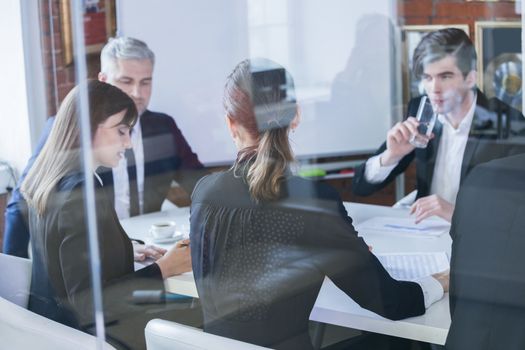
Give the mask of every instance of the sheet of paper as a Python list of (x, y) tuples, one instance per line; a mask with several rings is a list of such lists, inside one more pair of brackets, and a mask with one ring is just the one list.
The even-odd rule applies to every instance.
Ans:
[(398, 280), (407, 280), (411, 281), (419, 278), (428, 276), (449, 269), (449, 261), (446, 252), (422, 252), (420, 253), (399, 253), (377, 254), (375, 255), (392, 277)]
[(449, 232), (451, 224), (444, 220), (438, 219), (427, 219), (417, 225), (413, 217), (402, 218), (384, 217), (375, 217), (356, 225), (357, 232), (374, 233), (393, 233), (414, 235), (432, 237), (436, 237)]

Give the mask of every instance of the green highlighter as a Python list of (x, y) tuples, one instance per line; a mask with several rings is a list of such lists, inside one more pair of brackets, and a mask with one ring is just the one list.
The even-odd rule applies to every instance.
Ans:
[(326, 176), (326, 172), (324, 169), (318, 168), (310, 168), (308, 169), (303, 169), (298, 172), (299, 176), (304, 177), (308, 177), (306, 178), (313, 177), (321, 177)]

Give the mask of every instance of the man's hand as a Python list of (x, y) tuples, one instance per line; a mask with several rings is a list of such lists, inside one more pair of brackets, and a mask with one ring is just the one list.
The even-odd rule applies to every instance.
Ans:
[(387, 132), (386, 149), (382, 154), (380, 158), (381, 164), (383, 166), (391, 165), (396, 163), (407, 154), (414, 150), (415, 147), (409, 142), (412, 136), (418, 133), (419, 122), (413, 117), (409, 117), (403, 122), (399, 122)]
[(431, 276), (434, 278), (440, 283), (443, 288), (444, 292), (445, 293), (449, 291), (450, 269), (442, 272), (434, 274)]
[(444, 219), (449, 222), (451, 222), (454, 209), (454, 205), (446, 201), (440, 197), (436, 195), (431, 195), (419, 199), (412, 205), (410, 210), (410, 214), (415, 214), (416, 218), (415, 222), (418, 223), (427, 218), (435, 215), (440, 217)]
[(166, 249), (151, 245), (147, 245), (135, 243), (133, 244), (134, 254), (134, 261), (138, 262), (142, 262), (148, 258), (155, 260), (157, 260), (163, 256), (167, 251)]
[(180, 241), (176, 246), (172, 248), (162, 257), (157, 261), (161, 271), (163, 279), (176, 275), (191, 271), (192, 267), (191, 262), (191, 253), (189, 245), (189, 240), (185, 239), (187, 240)]

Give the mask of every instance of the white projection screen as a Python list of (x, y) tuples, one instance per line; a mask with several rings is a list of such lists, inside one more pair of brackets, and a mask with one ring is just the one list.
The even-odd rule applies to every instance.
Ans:
[(390, 0), (359, 1), (339, 0), (153, 0), (144, 1), (122, 0), (117, 3), (118, 34), (135, 37), (145, 41), (156, 54), (152, 99), (149, 109), (171, 115), (202, 162), (208, 165), (223, 164), (233, 161), (236, 153), (225, 124), (222, 97), (225, 79), (237, 63), (248, 57), (266, 57), (278, 62), (289, 70), (295, 81), (297, 99), (301, 108), (302, 123), (292, 137), (294, 151), (299, 158), (316, 158), (368, 152), (377, 148), (385, 138), (396, 110), (398, 76), (395, 31), (395, 7)]

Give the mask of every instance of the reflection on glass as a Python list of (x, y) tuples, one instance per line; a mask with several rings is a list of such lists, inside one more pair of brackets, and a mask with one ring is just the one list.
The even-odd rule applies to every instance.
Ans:
[[(268, 346), (311, 348), (306, 322), (319, 316), (358, 317), (388, 325), (388, 334), (406, 335), (405, 329), (356, 306), (341, 290), (366, 307), (388, 317), (399, 318), (423, 313), (426, 302), (417, 284), (392, 281), (356, 233), (345, 207), (358, 225), (368, 214), (395, 222), (383, 213), (398, 213), (418, 227), (439, 217), (452, 222), (452, 321), (447, 348), (524, 348), (519, 327), (523, 322), (520, 270), (521, 185), (523, 156), (494, 159), (524, 152), (525, 118), (520, 114), (522, 94), (521, 15), (513, 11), (522, 4), (504, 1), (451, 3), (436, 0), (426, 7), (413, 7), (412, 2), (372, 1), (357, 3), (344, 0), (264, 0), (119, 2), (119, 33), (137, 35), (155, 49), (156, 57), (144, 42), (126, 37), (105, 41), (115, 28), (110, 15), (116, 0), (79, 1), (86, 24), (86, 47), (73, 57), (72, 34), (61, 25), (71, 20), (66, 0), (51, 0), (39, 5), (43, 37), (22, 45), (24, 52), (38, 42), (49, 62), (42, 64), (51, 88), (47, 101), (61, 100), (81, 74), (75, 71), (87, 50), (90, 75), (125, 92), (90, 81), (90, 115), (92, 149), (85, 150), (100, 168), (83, 170), (79, 158), (77, 88), (65, 98), (56, 117), (49, 118), (21, 191), (14, 189), (6, 213), (4, 253), (27, 256), (29, 233), (24, 216), (30, 215), (32, 274), (29, 310), (93, 334), (94, 316), (90, 261), (101, 265), (105, 324), (109, 342), (118, 348), (144, 348), (144, 326), (153, 317), (201, 326), (201, 310), (188, 295), (197, 296), (191, 273), (173, 276), (190, 268), (190, 249), (185, 239), (191, 231), (194, 274), (204, 309), (205, 331)], [(470, 38), (464, 47), (478, 51), (463, 70), (460, 58), (449, 59), (443, 76), (443, 62), (456, 48), (445, 40), (433, 47), (446, 56), (425, 55), (422, 81), (413, 74), (405, 89), (432, 99), (439, 110), (429, 147), (410, 152), (391, 164), (374, 163), (395, 168), (365, 179), (372, 150), (382, 142), (403, 108), (415, 117), (419, 100), (398, 106), (401, 66), (418, 65), (411, 57), (397, 62), (401, 50), (414, 51), (425, 34), (435, 29), (462, 28)], [(406, 172), (407, 185), (416, 184), (408, 210), (391, 209), (395, 194), (383, 188), (414, 162), (416, 173)], [(90, 231), (86, 223), (86, 178), (94, 183), (100, 258), (94, 260), (87, 243)], [(440, 335), (432, 340), (443, 345), (449, 324), (446, 296), (437, 309), (430, 306), (428, 319), (437, 320)], [(412, 237), (397, 237), (373, 249), (379, 257), (386, 249), (402, 251), (422, 242)], [(29, 144), (13, 125), (20, 121), (25, 129), (27, 118), (11, 111), (5, 124), (21, 151)], [(1, 65), (8, 71), (20, 69), (24, 61), (28, 77), (41, 62), (40, 52)], [(3, 105), (20, 104), (34, 120), (45, 116), (32, 106), (34, 93), (24, 100), (7, 93)], [(201, 162), (220, 172), (201, 181), (194, 192), (190, 228), (188, 208), (176, 208), (164, 199), (188, 206), (195, 184), (206, 171)], [(425, 243), (425, 249), (451, 251), (446, 234)], [(311, 171), (298, 172), (316, 178), (310, 182), (295, 176), (295, 154)], [(331, 181), (345, 200), (381, 203), (374, 207), (342, 202), (325, 181)], [(419, 25), (406, 34), (407, 49), (398, 44), (399, 25)], [(222, 104), (224, 80), (235, 62), (247, 58), (229, 77), (225, 94), (227, 125)], [(420, 336), (420, 317), (403, 323)], [(23, 23), (36, 23), (23, 10), (29, 5), (21, 5)], [(1, 163), (17, 152), (0, 150)], [(358, 234), (371, 243), (376, 238), (362, 229)], [(471, 334), (491, 335), (491, 341), (479, 341)], [(473, 10), (483, 9), (483, 21), (472, 16)], [(10, 263), (0, 260), (3, 269), (12, 272)], [(172, 189), (174, 179), (181, 186), (178, 193)], [(301, 126), (295, 128), (300, 104)], [(96, 89), (107, 89), (96, 99)], [(105, 43), (99, 68), (98, 54)], [(370, 330), (384, 333), (380, 326)], [(137, 116), (126, 114), (134, 108)], [(253, 57), (269, 57), (273, 62)]]

